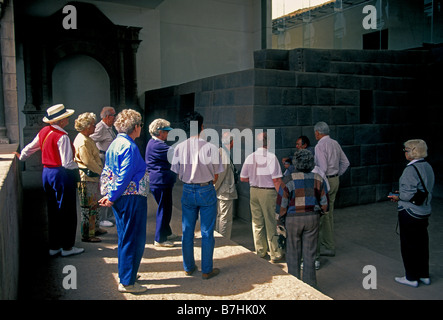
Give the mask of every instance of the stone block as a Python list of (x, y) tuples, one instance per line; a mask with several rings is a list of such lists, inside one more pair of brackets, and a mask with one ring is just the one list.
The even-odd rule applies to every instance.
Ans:
[(376, 165), (372, 166), (368, 166), (368, 184), (376, 185), (376, 184), (380, 183), (380, 166)]
[(315, 88), (302, 88), (302, 104), (305, 105), (314, 105), (317, 103), (316, 90)]
[(282, 89), (282, 93), (281, 104), (284, 105), (301, 105), (302, 103), (302, 90), (299, 88), (284, 88)]
[(299, 126), (292, 126), (288, 127), (282, 127), (281, 130), (281, 134), (282, 146), (285, 147), (291, 148), (295, 148), (296, 141), (302, 134), (302, 128)]
[(298, 106), (296, 107), (297, 113), (297, 125), (311, 125), (313, 124), (312, 117), (312, 107), (302, 106)]
[(312, 121), (314, 124), (320, 121), (323, 121), (329, 124), (331, 123), (330, 111), (330, 107), (328, 106), (313, 106), (312, 109)]
[(293, 106), (254, 106), (254, 122), (255, 126), (263, 128), (272, 127), (277, 127), (292, 126), (296, 125), (297, 121), (297, 108)]
[(234, 104), (237, 105), (254, 105), (255, 89), (254, 87), (243, 87), (245, 88), (240, 88), (234, 89)]
[(331, 74), (319, 73), (317, 74), (318, 82), (318, 87), (325, 88), (336, 88), (337, 86), (337, 74)]
[(328, 124), (333, 125), (346, 124), (347, 122), (347, 112), (346, 107), (340, 106), (333, 106), (335, 107), (330, 107), (330, 123)]
[(363, 166), (368, 166), (377, 164), (377, 146), (375, 145), (361, 145), (361, 160), (360, 165)]
[(336, 89), (335, 92), (335, 101), (334, 101), (336, 105), (344, 105), (359, 106), (360, 104), (360, 91), (358, 90), (338, 89)]
[(361, 159), (360, 146), (358, 145), (354, 145), (350, 146), (342, 145), (342, 149), (349, 161), (351, 166), (360, 166), (360, 157)]
[(276, 87), (268, 87), (267, 92), (267, 103), (265, 104), (272, 105), (281, 105), (282, 103), (282, 88)]
[(327, 88), (318, 88), (316, 89), (317, 103), (319, 105), (333, 105), (335, 102), (335, 89)]
[(367, 167), (352, 167), (351, 170), (351, 182), (353, 186), (360, 186), (367, 185), (368, 183), (368, 171)]
[(359, 145), (370, 144), (374, 144), (380, 142), (381, 138), (380, 139), (381, 128), (379, 125), (365, 124), (357, 126), (356, 125), (354, 132), (354, 144)]
[(400, 153), (401, 148), (398, 148), (398, 150), (395, 148), (395, 144), (391, 143), (386, 143), (384, 144), (379, 144), (378, 143), (376, 153), (377, 151), (377, 164), (383, 164), (392, 163), (393, 161), (392, 152), (399, 151)]
[(346, 107), (346, 122), (348, 125), (355, 124), (359, 124), (360, 122), (360, 108), (357, 106), (352, 106), (350, 107)]
[(336, 139), (340, 144), (341, 146), (348, 145), (352, 145), (354, 141), (354, 128), (355, 127), (346, 125), (344, 126), (337, 126), (336, 131)]
[(319, 74), (317, 73), (299, 72), (295, 72), (295, 85), (298, 87), (319, 87)]

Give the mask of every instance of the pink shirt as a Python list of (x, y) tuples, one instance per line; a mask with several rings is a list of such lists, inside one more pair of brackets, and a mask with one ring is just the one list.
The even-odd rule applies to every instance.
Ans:
[(178, 174), (180, 180), (186, 183), (205, 183), (214, 180), (216, 174), (220, 173), (224, 170), (220, 154), (216, 146), (200, 138), (192, 137), (179, 144), (175, 147), (173, 157), (171, 163), (171, 171), (172, 171)]
[(246, 158), (241, 171), (240, 176), (242, 178), (248, 178), (250, 186), (264, 188), (274, 188), (274, 184), (272, 180), (283, 176), (278, 160), (274, 153), (270, 152), (265, 148), (258, 148), (255, 152), (251, 154)]

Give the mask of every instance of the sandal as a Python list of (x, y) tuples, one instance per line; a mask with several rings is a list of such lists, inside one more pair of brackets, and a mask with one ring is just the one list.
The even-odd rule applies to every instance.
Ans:
[(82, 239), (82, 242), (89, 242), (94, 243), (103, 241), (99, 238), (95, 237), (91, 237), (91, 238)]

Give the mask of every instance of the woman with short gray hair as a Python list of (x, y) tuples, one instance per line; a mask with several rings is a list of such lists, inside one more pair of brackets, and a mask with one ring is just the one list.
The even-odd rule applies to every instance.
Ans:
[(119, 283), (118, 290), (122, 292), (139, 293), (148, 289), (136, 282), (137, 274), (144, 251), (146, 240), (147, 208), (147, 197), (149, 189), (146, 165), (134, 140), (139, 137), (142, 129), (142, 117), (138, 111), (125, 109), (118, 114), (114, 125), (119, 132), (117, 138), (112, 142), (107, 151), (105, 165), (101, 177), (101, 185), (103, 198), (99, 200), (101, 206), (112, 207), (116, 220), (118, 239), (118, 263)]
[(173, 198), (172, 193), (173, 187), (176, 181), (176, 174), (170, 170), (172, 165), (168, 160), (168, 153), (173, 150), (166, 144), (169, 131), (173, 129), (170, 126), (170, 122), (161, 118), (153, 121), (149, 126), (149, 131), (152, 137), (149, 141), (146, 148), (145, 159), (150, 178), (150, 190), (158, 205), (156, 216), (156, 228), (154, 240), (154, 245), (161, 247), (174, 247), (173, 240), (177, 240), (179, 237), (173, 233), (170, 224), (172, 216)]
[(291, 179), (286, 184), (282, 183), (279, 189), (277, 197), (276, 210), (277, 214), (279, 214), (278, 225), (283, 226), (286, 231), (286, 259), (289, 273), (300, 279), (300, 271), (301, 259), (303, 256), (303, 281), (311, 286), (315, 287), (317, 283), (316, 276), (315, 260), (317, 251), (320, 215), (328, 211), (329, 202), (327, 193), (328, 193), (326, 182), (320, 174), (312, 172), (315, 166), (314, 161), (314, 157), (311, 152), (305, 149), (298, 149), (294, 155), (294, 163), (296, 171), (291, 174)]
[(405, 159), (409, 161), (400, 178), (399, 183), (399, 191), (388, 196), (393, 201), (398, 203), (398, 223), (400, 231), (400, 239), (401, 251), (405, 272), (405, 276), (401, 277), (395, 277), (395, 281), (408, 286), (417, 287), (419, 283), (429, 285), (431, 281), (429, 275), (429, 252), (428, 219), (431, 214), (431, 206), (432, 194), (435, 178), (433, 170), (430, 164), (423, 159), (427, 156), (427, 146), (424, 140), (418, 139), (405, 141), (404, 146)]

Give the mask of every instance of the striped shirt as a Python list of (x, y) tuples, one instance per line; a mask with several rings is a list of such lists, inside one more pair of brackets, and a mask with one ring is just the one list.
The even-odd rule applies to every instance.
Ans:
[(288, 215), (306, 215), (315, 213), (320, 211), (322, 206), (329, 206), (329, 200), (327, 188), (325, 180), (317, 173), (309, 172), (310, 173), (297, 172), (291, 173), (292, 180), (288, 181), (286, 184), (282, 183), (278, 192), (276, 204), (276, 213), (281, 217)]

